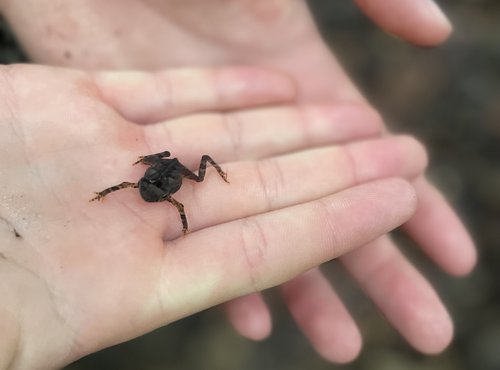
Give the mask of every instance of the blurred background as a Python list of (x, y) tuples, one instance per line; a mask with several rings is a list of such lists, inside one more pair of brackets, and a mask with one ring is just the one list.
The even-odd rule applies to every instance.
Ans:
[[(349, 365), (334, 365), (323, 360), (313, 351), (272, 289), (265, 295), (273, 308), (274, 330), (269, 339), (256, 343), (240, 338), (227, 323), (221, 308), (214, 308), (175, 323), (137, 339), (96, 353), (68, 366), (65, 370), (111, 369), (146, 369), (264, 370), (271, 369), (415, 370), (450, 369), (500, 370), (500, 205), (500, 2), (496, 0), (439, 0), (455, 26), (455, 34), (446, 44), (435, 49), (424, 49), (411, 46), (380, 31), (363, 16), (350, 1), (309, 0), (310, 5), (325, 38), (367, 97), (382, 113), (393, 131), (410, 133), (418, 137), (428, 148), (431, 160), (429, 176), (442, 190), (464, 219), (477, 243), (480, 254), (479, 265), (469, 277), (457, 279), (446, 275), (429, 263), (403, 234), (396, 234), (404, 251), (432, 282), (450, 310), (456, 326), (455, 340), (445, 352), (436, 356), (423, 356), (412, 350), (384, 320), (374, 307), (351, 281), (340, 265), (332, 261), (325, 269), (357, 320), (364, 336), (364, 348), (360, 357)], [(0, 24), (0, 63), (27, 61), (3, 20)]]

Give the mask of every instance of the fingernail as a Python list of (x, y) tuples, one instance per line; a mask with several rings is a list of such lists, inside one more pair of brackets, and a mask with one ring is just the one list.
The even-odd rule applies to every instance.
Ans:
[(433, 19), (434, 22), (439, 23), (442, 27), (446, 29), (448, 34), (452, 31), (452, 25), (449, 19), (441, 9), (436, 2), (431, 0), (427, 0), (428, 6), (427, 5), (427, 10), (429, 18)]

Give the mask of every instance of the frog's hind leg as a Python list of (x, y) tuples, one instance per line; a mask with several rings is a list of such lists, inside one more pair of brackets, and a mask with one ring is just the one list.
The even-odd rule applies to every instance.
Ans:
[(181, 220), (183, 228), (182, 231), (185, 236), (188, 231), (188, 224), (186, 216), (184, 210), (184, 205), (176, 200), (172, 197), (170, 195), (163, 199), (174, 205), (177, 209), (179, 213)]
[(104, 197), (110, 193), (121, 189), (130, 188), (138, 188), (138, 184), (137, 183), (125, 182), (121, 182), (123, 183), (108, 188), (104, 190), (99, 192), (95, 192), (96, 196), (88, 201), (91, 201), (89, 202), (95, 201), (99, 201), (104, 198)]

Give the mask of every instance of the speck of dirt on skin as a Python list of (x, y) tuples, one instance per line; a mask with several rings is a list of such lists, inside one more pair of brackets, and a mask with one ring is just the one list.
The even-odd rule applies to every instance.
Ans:
[(21, 234), (19, 234), (19, 233), (14, 227), (13, 231), (16, 238), (22, 238)]
[[(6, 225), (9, 230), (13, 232), (16, 238), (22, 238), (22, 236), (17, 230), (10, 222), (5, 219), (1, 217), (0, 216), (0, 221)], [(23, 220), (24, 222), (24, 219)]]

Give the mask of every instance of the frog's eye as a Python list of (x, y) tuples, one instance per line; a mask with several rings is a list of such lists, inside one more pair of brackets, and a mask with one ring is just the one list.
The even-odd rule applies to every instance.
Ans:
[(153, 168), (149, 168), (144, 175), (144, 176), (149, 182), (153, 182), (159, 179), (160, 172), (157, 169)]

